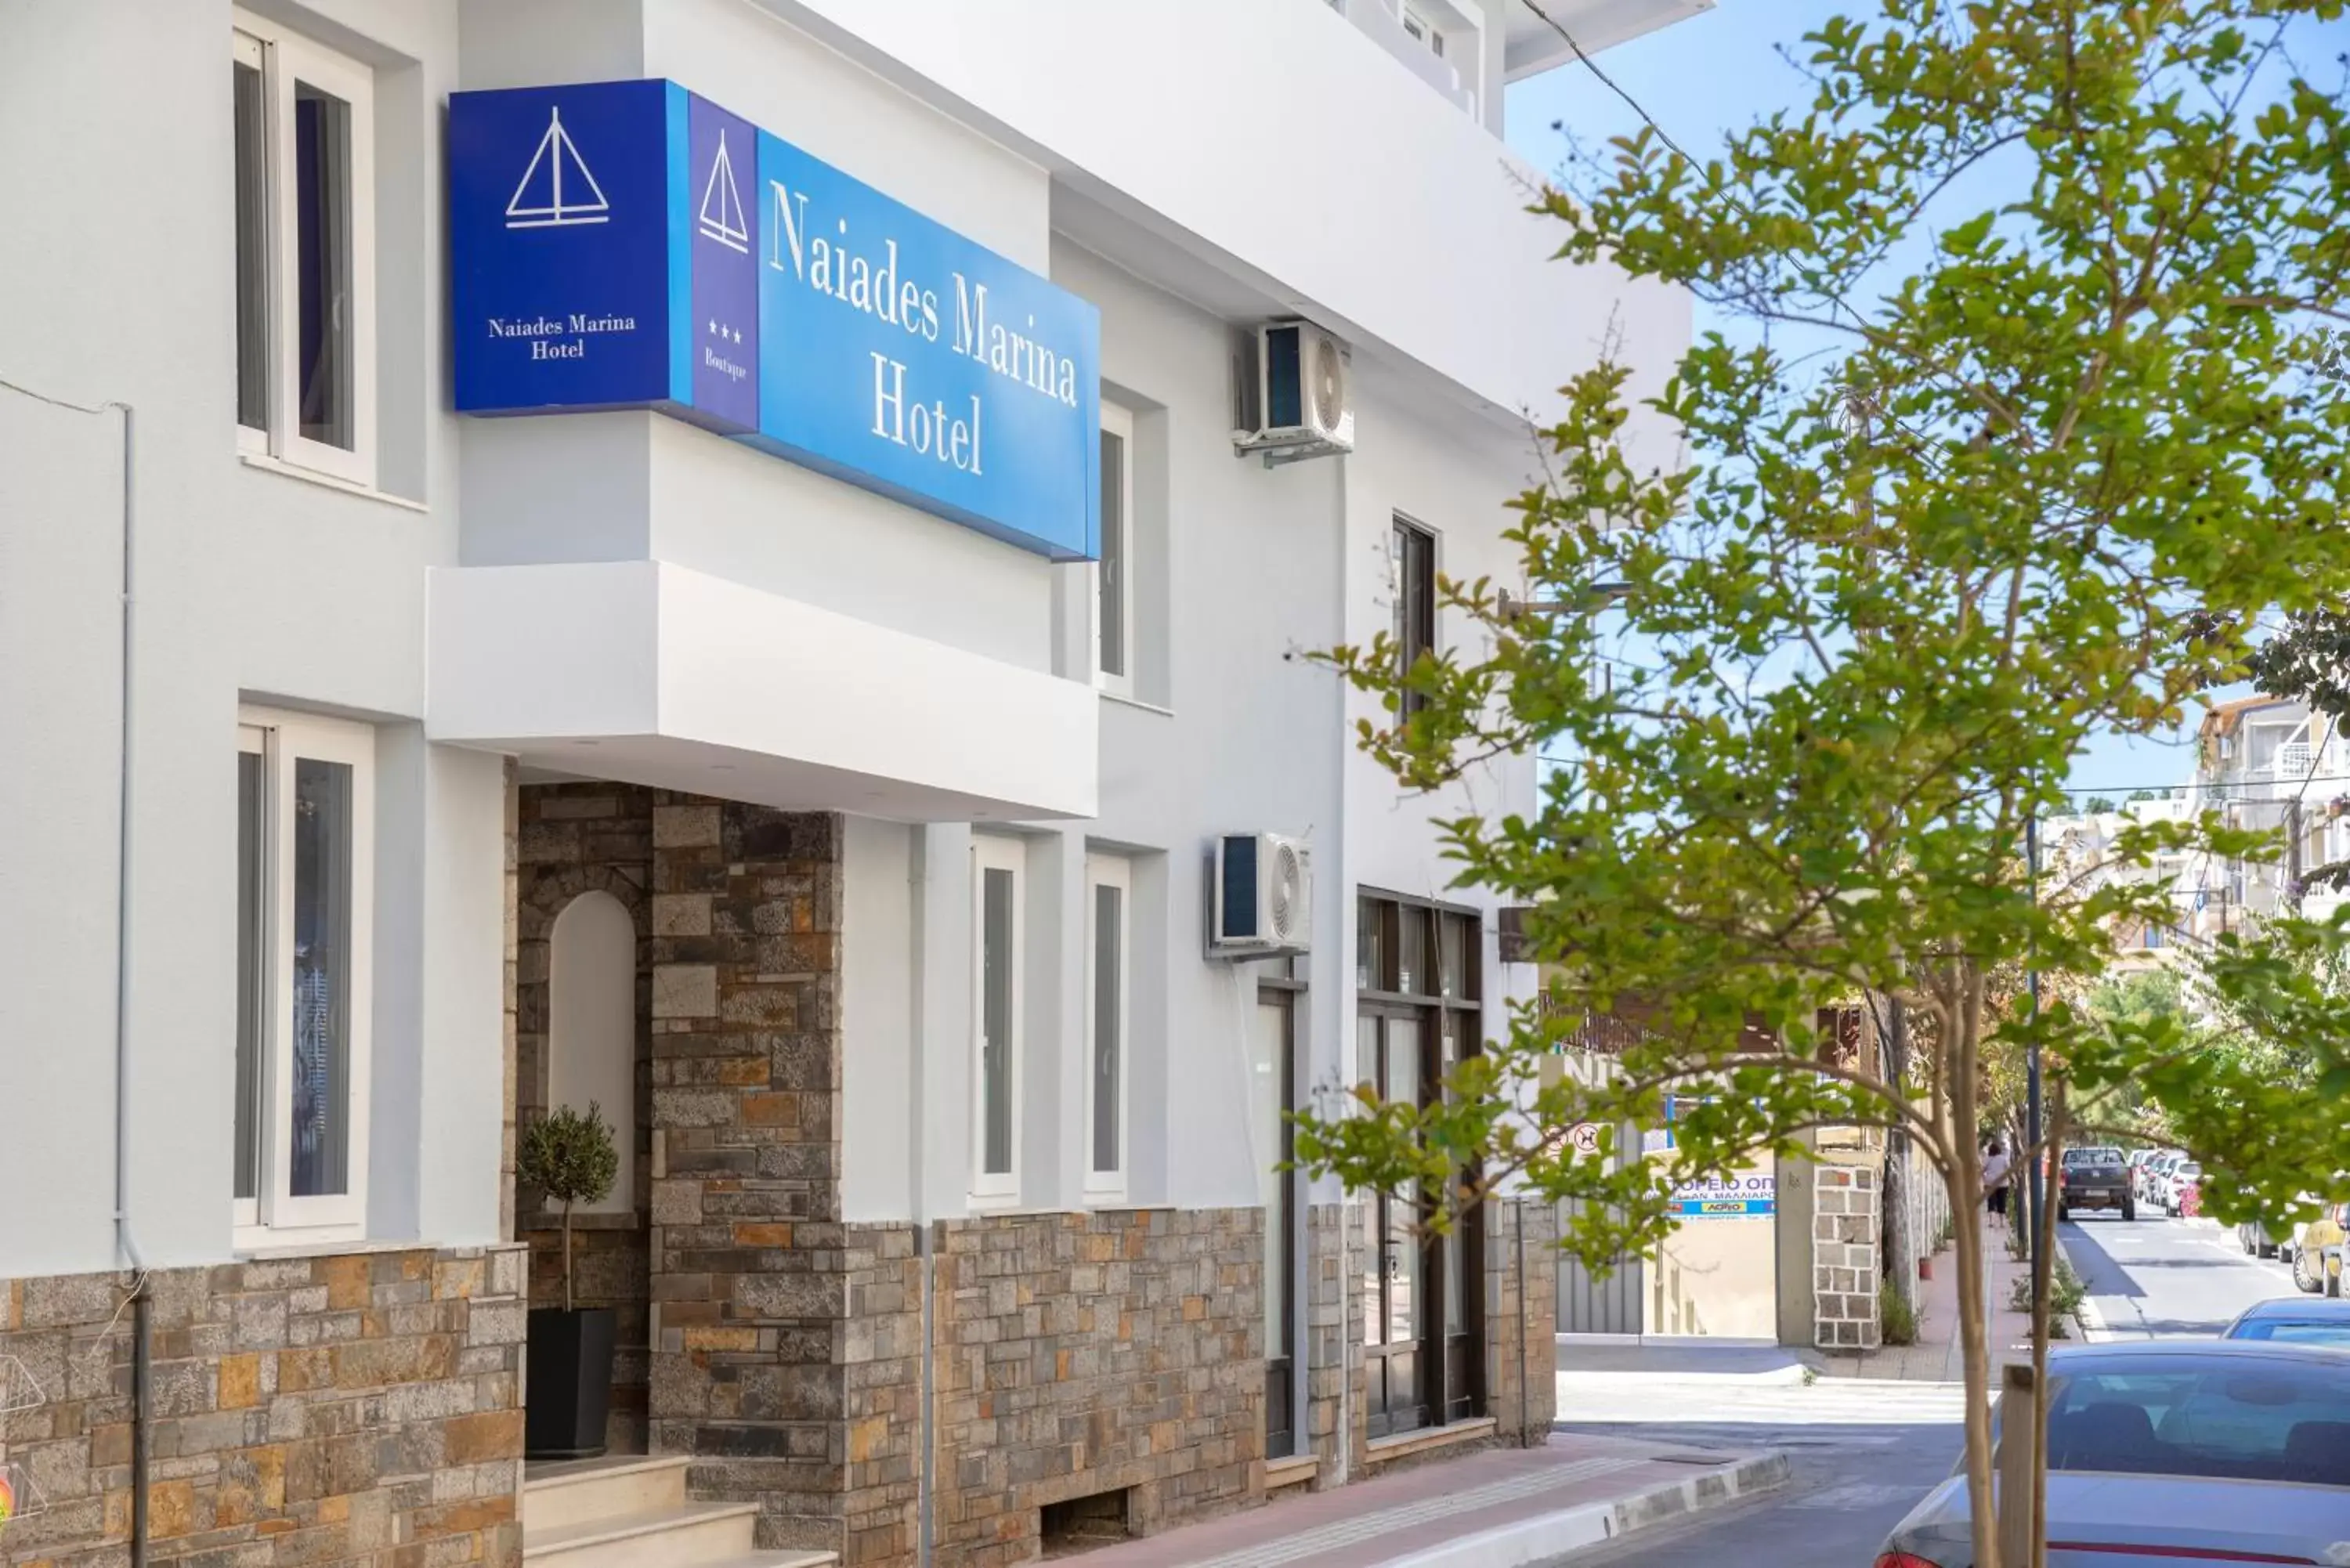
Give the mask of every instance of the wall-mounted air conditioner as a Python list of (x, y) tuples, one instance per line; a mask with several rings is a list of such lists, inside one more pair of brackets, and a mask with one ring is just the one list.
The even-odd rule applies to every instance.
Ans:
[(1260, 325), (1240, 341), (1235, 379), (1237, 419), (1232, 439), (1239, 453), (1259, 452), (1271, 463), (1352, 452), (1355, 423), (1348, 351), (1336, 337), (1304, 320), (1284, 320)]
[(1307, 951), (1311, 940), (1312, 884), (1310, 847), (1304, 839), (1268, 833), (1223, 835), (1213, 845), (1210, 924), (1211, 954), (1226, 958)]

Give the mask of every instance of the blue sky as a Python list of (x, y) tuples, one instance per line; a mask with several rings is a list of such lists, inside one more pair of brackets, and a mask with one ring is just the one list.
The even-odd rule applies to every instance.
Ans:
[[(1700, 158), (1718, 147), (1724, 133), (1782, 109), (1799, 112), (1809, 104), (1812, 86), (1773, 51), (1782, 43), (1803, 57), (1802, 36), (1838, 13), (1861, 18), (1877, 13), (1871, 0), (1721, 0), (1716, 9), (1596, 57), (1600, 67), (1680, 144)], [(1508, 141), (1522, 157), (1544, 171), (1555, 171), (1566, 161), (1567, 137), (1551, 127), (1558, 121), (1590, 147), (1638, 129), (1639, 116), (1583, 67), (1569, 64), (1508, 90)], [(2072, 776), (2074, 786), (2112, 793), (2184, 783), (2191, 772), (2192, 712), (2179, 734), (2164, 739), (2104, 738), (2079, 758)], [(2318, 80), (2333, 79), (2324, 61), (2350, 44), (2350, 20), (2296, 44), (2298, 56)], [(1997, 200), (2002, 174), (1994, 169), (1966, 192), (1970, 212)], [(1729, 327), (1700, 306), (1698, 326)]]

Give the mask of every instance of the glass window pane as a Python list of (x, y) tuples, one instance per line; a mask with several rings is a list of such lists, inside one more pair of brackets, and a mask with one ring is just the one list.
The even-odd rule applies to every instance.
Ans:
[(1002, 1176), (1012, 1172), (1012, 1048), (1014, 922), (1014, 873), (1005, 867), (986, 867), (983, 881), (982, 986), (983, 1148), (983, 1173)]
[(1430, 989), (1428, 969), (1428, 913), (1419, 908), (1405, 907), (1399, 909), (1396, 967), (1397, 977), (1396, 989), (1407, 992), (1424, 992)]
[(358, 303), (353, 297), (352, 170), (351, 161), (352, 111), (349, 103), (306, 82), (296, 82), (294, 92), (296, 270), (298, 323), (296, 383), (299, 432), (307, 439), (350, 451), (355, 445), (353, 342)]
[[(1388, 1320), (1387, 1340), (1391, 1343), (1412, 1340), (1421, 1334), (1422, 1258), (1418, 1223), (1416, 1184), (1399, 1186), (1389, 1204), (1388, 1234)], [(1383, 1095), (1387, 1099), (1417, 1104), (1422, 1092), (1421, 1031), (1418, 1019), (1388, 1019)]]
[(1365, 899), (1358, 906), (1357, 949), (1357, 988), (1365, 990), (1385, 989), (1382, 943), (1382, 905)]
[(1092, 1168), (1097, 1173), (1116, 1173), (1121, 1169), (1120, 1128), (1122, 1103), (1121, 1062), (1125, 945), (1123, 938), (1123, 888), (1107, 884), (1095, 886), (1094, 1012)]
[(1472, 922), (1458, 915), (1440, 916), (1441, 992), (1446, 997), (1464, 997), (1472, 995), (1471, 961), (1476, 949), (1469, 938), (1477, 928)]
[(236, 381), (238, 423), (255, 429), (267, 428), (267, 136), (265, 104), (261, 70), (241, 60), (234, 63)]
[(1257, 1095), (1256, 1122), (1261, 1130), (1259, 1187), (1264, 1211), (1263, 1297), (1265, 1311), (1265, 1355), (1276, 1358), (1287, 1354), (1288, 1295), (1290, 1258), (1287, 1245), (1290, 1178), (1276, 1168), (1288, 1156), (1290, 1129), (1284, 1116), (1289, 1106), (1290, 1005), (1285, 1002), (1259, 1001), (1253, 1066)]
[(265, 815), (265, 758), (258, 753), (238, 753), (237, 1028), (234, 1075), (234, 1198), (252, 1199), (257, 1197), (261, 1118), (259, 1103), (264, 1024)]
[(348, 1192), (352, 778), (350, 765), (302, 757), (295, 763), (293, 929), (290, 1194), (295, 1197), (338, 1195)]
[[(1470, 1224), (1466, 1215), (1457, 1215), (1454, 1229), (1440, 1243), (1445, 1289), (1444, 1323), (1448, 1333), (1460, 1334), (1466, 1328), (1468, 1238)], [(1467, 1053), (1468, 1015), (1450, 1011), (1441, 1017), (1439, 1073), (1447, 1079)], [(1447, 917), (1442, 923), (1450, 929), (1458, 923)]]
[[(1385, 1199), (1377, 1192), (1364, 1192), (1359, 1199), (1364, 1229), (1361, 1244), (1362, 1263), (1360, 1312), (1365, 1344), (1375, 1345), (1384, 1343), (1386, 1322), (1383, 1284), (1385, 1274)], [(1380, 1020), (1376, 1017), (1360, 1017), (1357, 1029), (1356, 1083), (1378, 1087), (1382, 1078), (1379, 1061)]]
[(1099, 578), (1100, 589), (1100, 670), (1107, 675), (1127, 674), (1125, 607), (1128, 564), (1128, 524), (1124, 505), (1127, 452), (1124, 438), (1106, 429), (1100, 435), (1101, 479)]

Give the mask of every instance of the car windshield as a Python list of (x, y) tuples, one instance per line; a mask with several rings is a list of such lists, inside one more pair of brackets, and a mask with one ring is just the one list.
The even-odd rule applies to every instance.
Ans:
[(2197, 1164), (2188, 1163), (2174, 1168), (2173, 1176), (2184, 1179), (2199, 1178), (2201, 1173), (2201, 1168)]
[(2061, 1376), (2049, 1419), (2051, 1469), (2292, 1481), (2350, 1489), (2350, 1366), (2341, 1370), (2296, 1363), (2263, 1366), (2229, 1359), (2184, 1366), (2156, 1363)]
[(2230, 1330), (2230, 1338), (2312, 1345), (2333, 1347), (2350, 1345), (2350, 1318), (2329, 1321), (2294, 1321), (2283, 1319), (2251, 1318)]
[(2085, 1147), (2066, 1151), (2063, 1158), (2065, 1165), (2106, 1165), (2122, 1163), (2123, 1157), (2119, 1149), (2107, 1147)]

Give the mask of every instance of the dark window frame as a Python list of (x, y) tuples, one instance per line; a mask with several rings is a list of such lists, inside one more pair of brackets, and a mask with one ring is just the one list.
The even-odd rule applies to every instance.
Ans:
[[(1264, 1455), (1268, 1459), (1290, 1457), (1300, 1451), (1295, 1378), (1299, 1277), (1297, 1268), (1298, 1173), (1284, 1169), (1277, 1177), (1284, 1201), (1278, 1217), (1267, 1215), (1268, 1231), (1278, 1224), (1278, 1259), (1286, 1276), (1284, 1310), (1279, 1318), (1280, 1344), (1265, 1345)], [(1257, 1002), (1280, 1007), (1284, 1014), (1284, 1040), (1276, 1070), (1280, 1077), (1283, 1120), (1277, 1135), (1279, 1162), (1285, 1166), (1295, 1158), (1295, 1127), (1288, 1118), (1296, 1109), (1296, 1069), (1300, 1016), (1307, 990), (1306, 981), (1296, 977), (1293, 962), (1287, 973), (1260, 973), (1257, 983)]]
[[(1398, 647), (1398, 675), (1408, 675), (1423, 654), (1433, 654), (1436, 649), (1438, 534), (1399, 512), (1392, 515), (1390, 546), (1394, 569), (1395, 597), (1392, 633)], [(1407, 720), (1427, 707), (1427, 694), (1407, 689), (1399, 692), (1399, 718)]]
[[(1419, 1093), (1423, 1106), (1441, 1088), (1443, 1054), (1449, 1032), (1465, 1056), (1482, 1053), (1483, 1043), (1483, 913), (1475, 909), (1365, 887), (1357, 889), (1357, 1020), (1379, 1020), (1379, 1077), (1386, 1078), (1386, 1022), (1416, 1021), (1421, 1029)], [(1367, 1429), (1372, 1437), (1474, 1417), (1484, 1409), (1483, 1225), (1481, 1211), (1464, 1213), (1451, 1235), (1420, 1237), (1415, 1340), (1366, 1343)], [(1373, 1195), (1369, 1228), (1381, 1237), (1388, 1234), (1395, 1220), (1392, 1199)], [(1461, 931), (1460, 971), (1448, 991), (1444, 968), (1448, 924)], [(1448, 1270), (1461, 1273), (1461, 1323), (1450, 1321), (1445, 1286)], [(1414, 939), (1413, 967), (1406, 972), (1405, 938)], [(1366, 1309), (1366, 1339), (1373, 1327)]]

